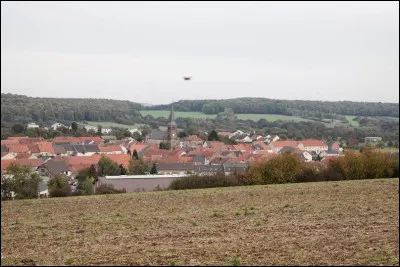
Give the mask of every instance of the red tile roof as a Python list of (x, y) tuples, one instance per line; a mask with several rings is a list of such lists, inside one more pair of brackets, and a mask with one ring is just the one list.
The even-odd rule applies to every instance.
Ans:
[(339, 147), (339, 142), (335, 142), (333, 143), (331, 148), (333, 149), (331, 150), (338, 151), (339, 151), (340, 145)]
[(19, 140), (15, 139), (11, 140), (6, 139), (8, 140), (1, 140), (1, 145), (7, 145), (5, 146), (9, 145), (14, 144), (19, 144)]
[(122, 150), (120, 146), (121, 145), (107, 144), (108, 145), (102, 144), (104, 145), (99, 145), (100, 152), (122, 152)]
[(67, 142), (72, 143), (80, 143), (81, 141), (78, 137), (64, 136), (58, 136), (54, 138), (53, 141), (55, 143)]
[(234, 162), (237, 163), (243, 163), (247, 162), (252, 154), (250, 153), (252, 152), (245, 152), (245, 153), (231, 160)]
[(40, 153), (40, 150), (38, 145), (36, 144), (27, 144), (28, 148), (29, 149), (31, 153)]
[[(105, 154), (106, 157), (111, 159), (111, 160), (115, 162), (119, 165), (121, 164), (126, 168), (128, 168), (131, 157), (129, 154)], [(100, 160), (101, 156), (102, 155), (95, 155), (93, 156), (97, 156), (98, 160)]]
[(16, 159), (16, 162), (18, 165), (25, 166), (37, 167), (44, 163), (44, 160), (40, 159)]
[(19, 153), (28, 152), (29, 150), (27, 146), (28, 145), (20, 145), (14, 144), (16, 145), (8, 145), (9, 151), (11, 153)]
[(16, 161), (13, 159), (2, 159), (1, 162), (1, 170), (5, 170), (6, 169), (14, 162)]
[(241, 151), (252, 151), (252, 146), (249, 144), (238, 144), (236, 145), (232, 145), (232, 150)]
[(146, 143), (135, 143), (137, 144), (132, 144), (129, 146), (129, 150), (130, 150), (132, 154), (135, 149), (138, 153), (140, 152), (148, 146), (150, 145)]
[(94, 141), (94, 143), (99, 144), (103, 142), (103, 139), (99, 136), (92, 136), (88, 137), (79, 137), (80, 142), (87, 141)]
[(277, 148), (281, 148), (286, 146), (291, 147), (297, 147), (298, 143), (298, 141), (286, 140), (280, 141), (282, 140), (279, 140), (273, 143), (273, 147)]
[(183, 140), (185, 141), (190, 142), (202, 142), (203, 140), (197, 136), (196, 135), (192, 135), (187, 137)]
[(43, 153), (55, 154), (54, 147), (53, 149), (53, 144), (50, 142), (39, 142), (41, 143), (37, 143), (37, 145), (39, 149), (40, 152)]
[(325, 142), (321, 140), (317, 140), (309, 139), (307, 140), (305, 140), (299, 141), (299, 144), (301, 144), (305, 147), (315, 147), (326, 146)]
[[(88, 156), (75, 156), (61, 157), (57, 157), (56, 160), (64, 160), (69, 167), (71, 171), (80, 170), (87, 168), (88, 168), (92, 165), (97, 165), (102, 156), (103, 155), (94, 154), (96, 155)], [(126, 168), (128, 168), (131, 157), (129, 154), (104, 154), (105, 157), (110, 159), (119, 165), (121, 164)]]
[(213, 149), (219, 150), (220, 149), (224, 146), (226, 145), (222, 142), (218, 141), (207, 141), (208, 146)]
[(7, 140), (16, 140), (25, 139), (29, 139), (29, 137), (27, 136), (23, 136), (19, 137), (8, 137)]
[(27, 159), (32, 156), (31, 154), (27, 153), (20, 153), (16, 155), (15, 158), (16, 159)]

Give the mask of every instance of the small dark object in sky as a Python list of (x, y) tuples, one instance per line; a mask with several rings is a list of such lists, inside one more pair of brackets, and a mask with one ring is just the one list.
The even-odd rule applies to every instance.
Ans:
[(191, 80), (192, 77), (188, 76), (185, 76), (183, 77), (185, 81), (190, 80)]

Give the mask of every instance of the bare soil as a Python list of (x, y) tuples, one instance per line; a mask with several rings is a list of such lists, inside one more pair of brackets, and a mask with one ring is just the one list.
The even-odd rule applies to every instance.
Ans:
[(370, 180), (274, 185), (125, 194), (1, 202), (1, 265), (8, 265), (225, 265), (399, 265), (399, 179), (377, 179)]

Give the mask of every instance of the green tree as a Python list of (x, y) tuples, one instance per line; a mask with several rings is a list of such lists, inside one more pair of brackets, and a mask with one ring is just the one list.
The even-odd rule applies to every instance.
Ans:
[(39, 185), (41, 179), (38, 174), (33, 172), (30, 166), (21, 166), (17, 164), (12, 163), (1, 176), (1, 188), (3, 196), (3, 199), (7, 199), (11, 198), (11, 192), (14, 192), (16, 199), (21, 199), (36, 198), (38, 193)]
[(249, 170), (249, 175), (255, 184), (265, 184), (282, 183), (295, 182), (297, 177), (303, 172), (304, 168), (304, 163), (298, 158), (296, 154), (288, 152), (285, 152), (277, 157), (273, 158), (268, 161), (253, 165)]
[(25, 127), (23, 125), (19, 124), (14, 124), (11, 129), (12, 129), (12, 131), (16, 134), (22, 133), (24, 131)]
[(100, 136), (102, 135), (102, 126), (100, 125), (98, 125), (97, 131), (97, 135)]
[(181, 131), (178, 133), (178, 137), (180, 138), (184, 138), (188, 136), (188, 135), (186, 131)]
[(153, 163), (153, 165), (150, 171), (150, 174), (157, 174), (158, 172), (157, 168), (155, 163)]
[(208, 141), (220, 141), (219, 137), (216, 131), (214, 130), (212, 130), (209, 135), (208, 137)]
[(72, 130), (76, 132), (78, 128), (78, 126), (76, 122), (72, 122), (71, 125)]
[(129, 162), (128, 173), (131, 175), (144, 175), (148, 173), (148, 166), (142, 159), (136, 160), (131, 159)]
[(90, 177), (97, 178), (98, 174), (97, 176), (97, 171), (94, 165), (92, 164), (89, 169), (88, 172), (88, 176)]
[(120, 175), (121, 170), (120, 169), (117, 163), (113, 162), (112, 160), (108, 158), (103, 155), (99, 161), (98, 164), (98, 175), (100, 176), (104, 176), (108, 175), (113, 176)]
[(71, 188), (66, 177), (65, 177), (61, 175), (57, 175), (53, 178), (49, 180), (48, 185), (50, 197), (65, 197), (71, 195)]
[(125, 169), (122, 164), (119, 165), (120, 171), (120, 175), (126, 175), (127, 173), (126, 167)]
[(132, 135), (132, 139), (133, 137), (136, 141), (140, 142), (144, 139), (143, 138), (139, 132), (134, 132)]
[(78, 190), (79, 190), (81, 194), (85, 195), (89, 195), (93, 194), (93, 186), (94, 178), (92, 177), (87, 177), (81, 181), (79, 181), (78, 186)]
[(132, 154), (132, 158), (136, 160), (140, 159), (139, 158), (138, 153), (135, 148)]
[(159, 149), (169, 150), (171, 146), (170, 145), (168, 142), (161, 142), (159, 145)]

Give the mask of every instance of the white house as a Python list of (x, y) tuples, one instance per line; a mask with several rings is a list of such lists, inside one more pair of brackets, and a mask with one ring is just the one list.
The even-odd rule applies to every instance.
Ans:
[(102, 128), (101, 130), (102, 134), (108, 134), (113, 130), (110, 128)]
[(28, 129), (33, 128), (40, 128), (38, 127), (40, 126), (35, 123), (29, 123), (27, 126)]
[(252, 142), (252, 138), (248, 136), (246, 136), (242, 139), (240, 140), (236, 140), (239, 142), (250, 143)]
[(142, 134), (142, 132), (140, 130), (136, 129), (129, 129), (128, 131), (132, 134), (136, 132), (139, 132), (137, 133)]
[(298, 146), (299, 149), (305, 151), (313, 151), (317, 153), (318, 154), (322, 151), (326, 151), (328, 150), (328, 146), (324, 141), (320, 140), (302, 140), (304, 141), (299, 141)]
[(96, 126), (86, 125), (83, 127), (88, 131), (92, 130), (97, 132), (97, 128), (98, 129)]
[(305, 160), (305, 162), (311, 162), (312, 160), (312, 155), (307, 151), (303, 151), (302, 153)]
[(66, 126), (60, 123), (56, 123), (52, 125), (51, 124), (51, 128), (54, 130), (56, 130), (60, 127), (66, 127)]

